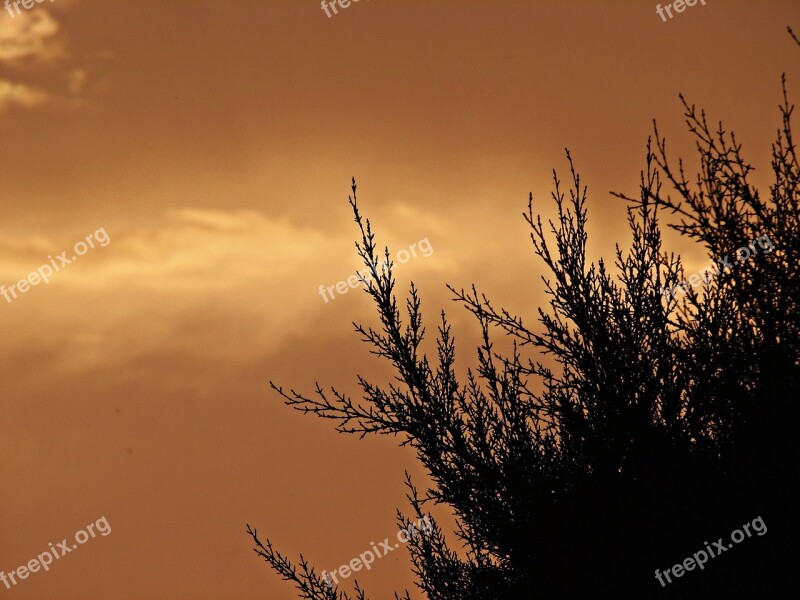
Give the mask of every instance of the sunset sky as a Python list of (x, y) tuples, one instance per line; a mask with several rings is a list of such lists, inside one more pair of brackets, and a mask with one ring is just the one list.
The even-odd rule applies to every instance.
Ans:
[[(608, 191), (635, 192), (653, 117), (692, 172), (697, 163), (682, 118), (679, 92), (734, 130), (758, 169), (755, 182), (768, 182), (770, 143), (779, 124), (780, 76), (785, 70), (793, 100), (800, 99), (800, 52), (786, 33), (787, 24), (800, 30), (800, 4), (795, 0), (707, 0), (663, 23), (651, 1), (362, 0), (328, 18), (316, 0), (47, 0), (13, 16), (0, 5), (0, 284), (8, 288), (102, 227), (109, 239), (10, 301), (0, 295), (0, 569), (8, 573), (104, 515), (113, 529), (8, 591), (0, 584), (0, 599), (161, 600), (294, 599), (295, 592), (254, 555), (244, 525), (249, 522), (294, 559), (301, 552), (320, 569), (334, 569), (396, 531), (394, 508), (406, 509), (403, 471), (421, 476), (412, 453), (391, 439), (345, 437), (329, 424), (285, 407), (267, 381), (309, 392), (316, 381), (354, 392), (357, 373), (386, 382), (393, 375), (360, 343), (351, 323), (375, 321), (366, 294), (356, 289), (325, 303), (318, 291), (350, 277), (360, 267), (353, 245), (357, 232), (347, 200), (351, 177), (357, 177), (360, 207), (392, 254), (426, 238), (433, 251), (398, 267), (400, 291), (417, 282), (431, 331), (443, 307), (453, 320), (462, 365), (474, 364), (476, 327), (444, 287), (475, 284), (495, 301), (533, 321), (544, 294), (523, 218), (529, 191), (544, 215), (551, 216), (552, 168), (567, 176), (564, 148), (568, 146), (589, 190), (590, 249), (594, 259), (628, 243), (624, 205)], [(375, 599), (412, 585), (407, 552), (398, 550), (358, 579)], [(671, 248), (685, 253), (689, 266), (704, 263), (703, 253), (670, 235)]]

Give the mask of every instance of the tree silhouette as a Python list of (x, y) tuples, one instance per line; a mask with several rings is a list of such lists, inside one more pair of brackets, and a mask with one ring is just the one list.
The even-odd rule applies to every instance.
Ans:
[[(531, 196), (526, 214), (533, 247), (549, 273), (542, 279), (550, 306), (538, 309), (538, 326), (530, 327), (519, 317), (499, 308), (475, 288), (451, 290), (456, 300), (476, 317), (482, 332), (475, 369), (461, 382), (455, 374), (455, 342), (444, 312), (438, 326), (435, 360), (420, 349), (425, 335), (420, 298), (412, 282), (404, 313), (399, 307), (388, 249), (380, 256), (370, 222), (360, 215), (354, 179), (350, 201), (360, 235), (357, 250), (371, 274), (362, 280), (379, 313), (381, 328), (355, 326), (374, 354), (392, 363), (400, 383), (381, 387), (360, 376), (361, 400), (320, 386), (309, 396), (271, 384), (291, 407), (334, 420), (340, 433), (396, 435), (415, 450), (432, 483), (422, 496), (407, 477), (409, 503), (416, 518), (430, 517), (433, 534), (410, 540), (409, 548), (419, 590), (430, 600), (623, 598), (768, 597), (783, 588), (793, 567), (788, 558), (796, 528), (790, 491), (797, 475), (794, 433), (798, 425), (796, 398), (800, 368), (798, 301), (800, 294), (800, 175), (784, 78), (781, 126), (772, 150), (773, 184), (764, 196), (749, 182), (752, 170), (734, 134), (709, 126), (705, 114), (681, 99), (699, 157), (698, 176), (690, 183), (682, 162), (668, 159), (666, 140), (655, 126), (637, 196), (615, 194), (627, 202), (630, 248), (617, 248), (613, 263), (587, 261), (587, 192), (568, 153), (569, 185), (565, 187), (554, 171), (555, 222), (542, 223)], [(356, 582), (354, 595), (328, 585), (303, 558), (295, 565), (247, 525), (259, 554), (306, 599), (346, 600), (367, 598)], [(769, 530), (663, 587), (654, 577), (655, 568), (664, 571), (759, 515)], [(699, 284), (688, 283), (680, 257), (663, 249), (660, 218), (700, 245), (718, 267)], [(427, 507), (445, 504), (456, 517), (459, 548), (453, 549)], [(499, 331), (514, 342), (508, 356), (494, 349), (492, 334)], [(411, 521), (397, 513), (402, 527)]]

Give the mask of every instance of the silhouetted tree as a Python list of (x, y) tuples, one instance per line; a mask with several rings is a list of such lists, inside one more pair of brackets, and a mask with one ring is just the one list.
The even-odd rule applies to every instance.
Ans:
[[(772, 151), (773, 184), (764, 196), (749, 183), (752, 170), (733, 134), (709, 127), (705, 114), (683, 100), (687, 124), (695, 139), (700, 161), (696, 180), (688, 181), (681, 161), (676, 167), (656, 126), (637, 197), (615, 194), (627, 201), (631, 248), (617, 248), (613, 265), (586, 260), (587, 193), (568, 153), (570, 183), (567, 190), (554, 172), (555, 222), (542, 223), (530, 198), (526, 215), (534, 250), (550, 272), (543, 280), (550, 308), (538, 310), (539, 327), (531, 327), (475, 290), (452, 290), (456, 299), (475, 316), (483, 334), (475, 368), (462, 383), (455, 374), (455, 342), (443, 312), (439, 326), (433, 362), (420, 349), (425, 334), (418, 291), (412, 283), (402, 316), (387, 248), (381, 258), (369, 220), (361, 218), (354, 180), (350, 201), (361, 236), (356, 249), (371, 273), (363, 282), (379, 311), (381, 328), (355, 326), (376, 355), (392, 362), (401, 385), (379, 386), (360, 377), (361, 400), (318, 386), (313, 397), (272, 385), (291, 407), (336, 421), (340, 433), (395, 435), (414, 448), (432, 483), (422, 498), (408, 478), (409, 502), (417, 519), (427, 515), (434, 523), (433, 533), (408, 543), (419, 588), (429, 600), (452, 600), (692, 597), (771, 598), (790, 577), (789, 555), (797, 529), (793, 515), (796, 450), (800, 276), (800, 174), (784, 80), (782, 122)], [(366, 597), (356, 583), (355, 596), (328, 586), (303, 558), (295, 565), (248, 526), (258, 552), (282, 577), (295, 583), (302, 598), (336, 600)], [(768, 530), (663, 588), (654, 577), (655, 568), (665, 570), (760, 515)], [(663, 250), (659, 218), (666, 215), (676, 230), (701, 244), (715, 264), (731, 263), (699, 286), (681, 285), (685, 276), (680, 257)], [(460, 549), (452, 549), (425, 504), (449, 506), (457, 520)], [(509, 356), (495, 350), (490, 333), (498, 329), (515, 341)], [(538, 360), (546, 354), (555, 368)], [(401, 527), (411, 522), (398, 513)]]

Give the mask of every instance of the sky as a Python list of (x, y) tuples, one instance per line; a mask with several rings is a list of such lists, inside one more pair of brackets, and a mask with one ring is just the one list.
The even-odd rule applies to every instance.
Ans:
[[(567, 177), (566, 147), (589, 188), (589, 249), (594, 260), (629, 242), (624, 205), (608, 192), (635, 193), (653, 118), (691, 170), (698, 166), (683, 120), (679, 92), (735, 131), (757, 168), (755, 182), (768, 183), (770, 144), (779, 125), (780, 75), (786, 71), (791, 98), (800, 95), (800, 52), (786, 33), (787, 24), (800, 30), (800, 4), (790, 0), (706, 0), (663, 22), (650, 2), (627, 0), (601, 2), (361, 0), (329, 16), (311, 0), (137, 0), (49, 0), (0, 12), (0, 284), (9, 292), (0, 298), (0, 571), (9, 572), (104, 516), (111, 528), (12, 588), (18, 599), (216, 600), (249, 597), (291, 600), (294, 591), (252, 553), (247, 522), (294, 559), (300, 552), (321, 570), (333, 570), (397, 531), (395, 508), (405, 509), (404, 469), (425, 481), (412, 453), (389, 438), (358, 439), (335, 433), (331, 424), (286, 408), (268, 381), (310, 393), (316, 381), (356, 393), (356, 373), (380, 383), (393, 375), (360, 341), (351, 323), (375, 323), (374, 311), (363, 291), (342, 285), (360, 267), (353, 245), (358, 233), (347, 201), (352, 177), (357, 177), (359, 206), (393, 256), (408, 257), (396, 270), (401, 293), (415, 280), (431, 330), (445, 308), (454, 325), (461, 365), (474, 365), (477, 327), (445, 287), (476, 285), (496, 302), (532, 322), (545, 297), (522, 213), (532, 192), (536, 211), (552, 217), (552, 169)], [(414, 585), (405, 550), (380, 560), (359, 580), (375, 599)], [(669, 247), (685, 255), (689, 272), (708, 260), (699, 249), (670, 234)]]

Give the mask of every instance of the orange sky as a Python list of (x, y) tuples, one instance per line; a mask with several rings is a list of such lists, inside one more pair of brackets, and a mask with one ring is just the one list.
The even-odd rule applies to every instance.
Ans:
[[(403, 290), (412, 276), (421, 288), (428, 318), (446, 306), (455, 324), (461, 360), (473, 361), (475, 327), (450, 300), (444, 286), (476, 283), (494, 299), (532, 319), (542, 294), (521, 213), (531, 190), (547, 215), (551, 168), (566, 173), (562, 149), (568, 145), (589, 188), (590, 248), (596, 256), (627, 242), (623, 207), (607, 191), (634, 192), (653, 116), (678, 150), (690, 148), (676, 94), (681, 92), (733, 128), (763, 174), (768, 175), (769, 144), (778, 125), (780, 73), (786, 71), (795, 101), (800, 95), (799, 54), (784, 31), (790, 23), (800, 30), (800, 4), (791, 0), (706, 0), (663, 24), (652, 1), (577, 2), (361, 0), (329, 19), (312, 0), (169, 1), (54, 0), (12, 16), (0, 7), (0, 281), (6, 288), (101, 227), (111, 239), (9, 303), (0, 296), (0, 361), (3, 395), (0, 423), (0, 570), (10, 571), (104, 515), (113, 530), (13, 588), (18, 599), (293, 599), (293, 591), (252, 554), (244, 523), (250, 522), (293, 557), (302, 552), (321, 569), (333, 569), (396, 531), (394, 508), (404, 508), (403, 469), (415, 469), (414, 457), (390, 439), (357, 439), (336, 434), (330, 424), (292, 412), (268, 389), (267, 379), (308, 391), (316, 380), (353, 391), (356, 372), (381, 380), (389, 375), (353, 334), (351, 322), (373, 319), (365, 296), (353, 290), (326, 304), (317, 291), (349, 277), (359, 265), (352, 246), (356, 233), (346, 200), (351, 176), (358, 177), (360, 205), (393, 253), (427, 237), (434, 253), (411, 260), (397, 271)], [(375, 599), (410, 584), (407, 554), (399, 552), (377, 562), (361, 581)]]

